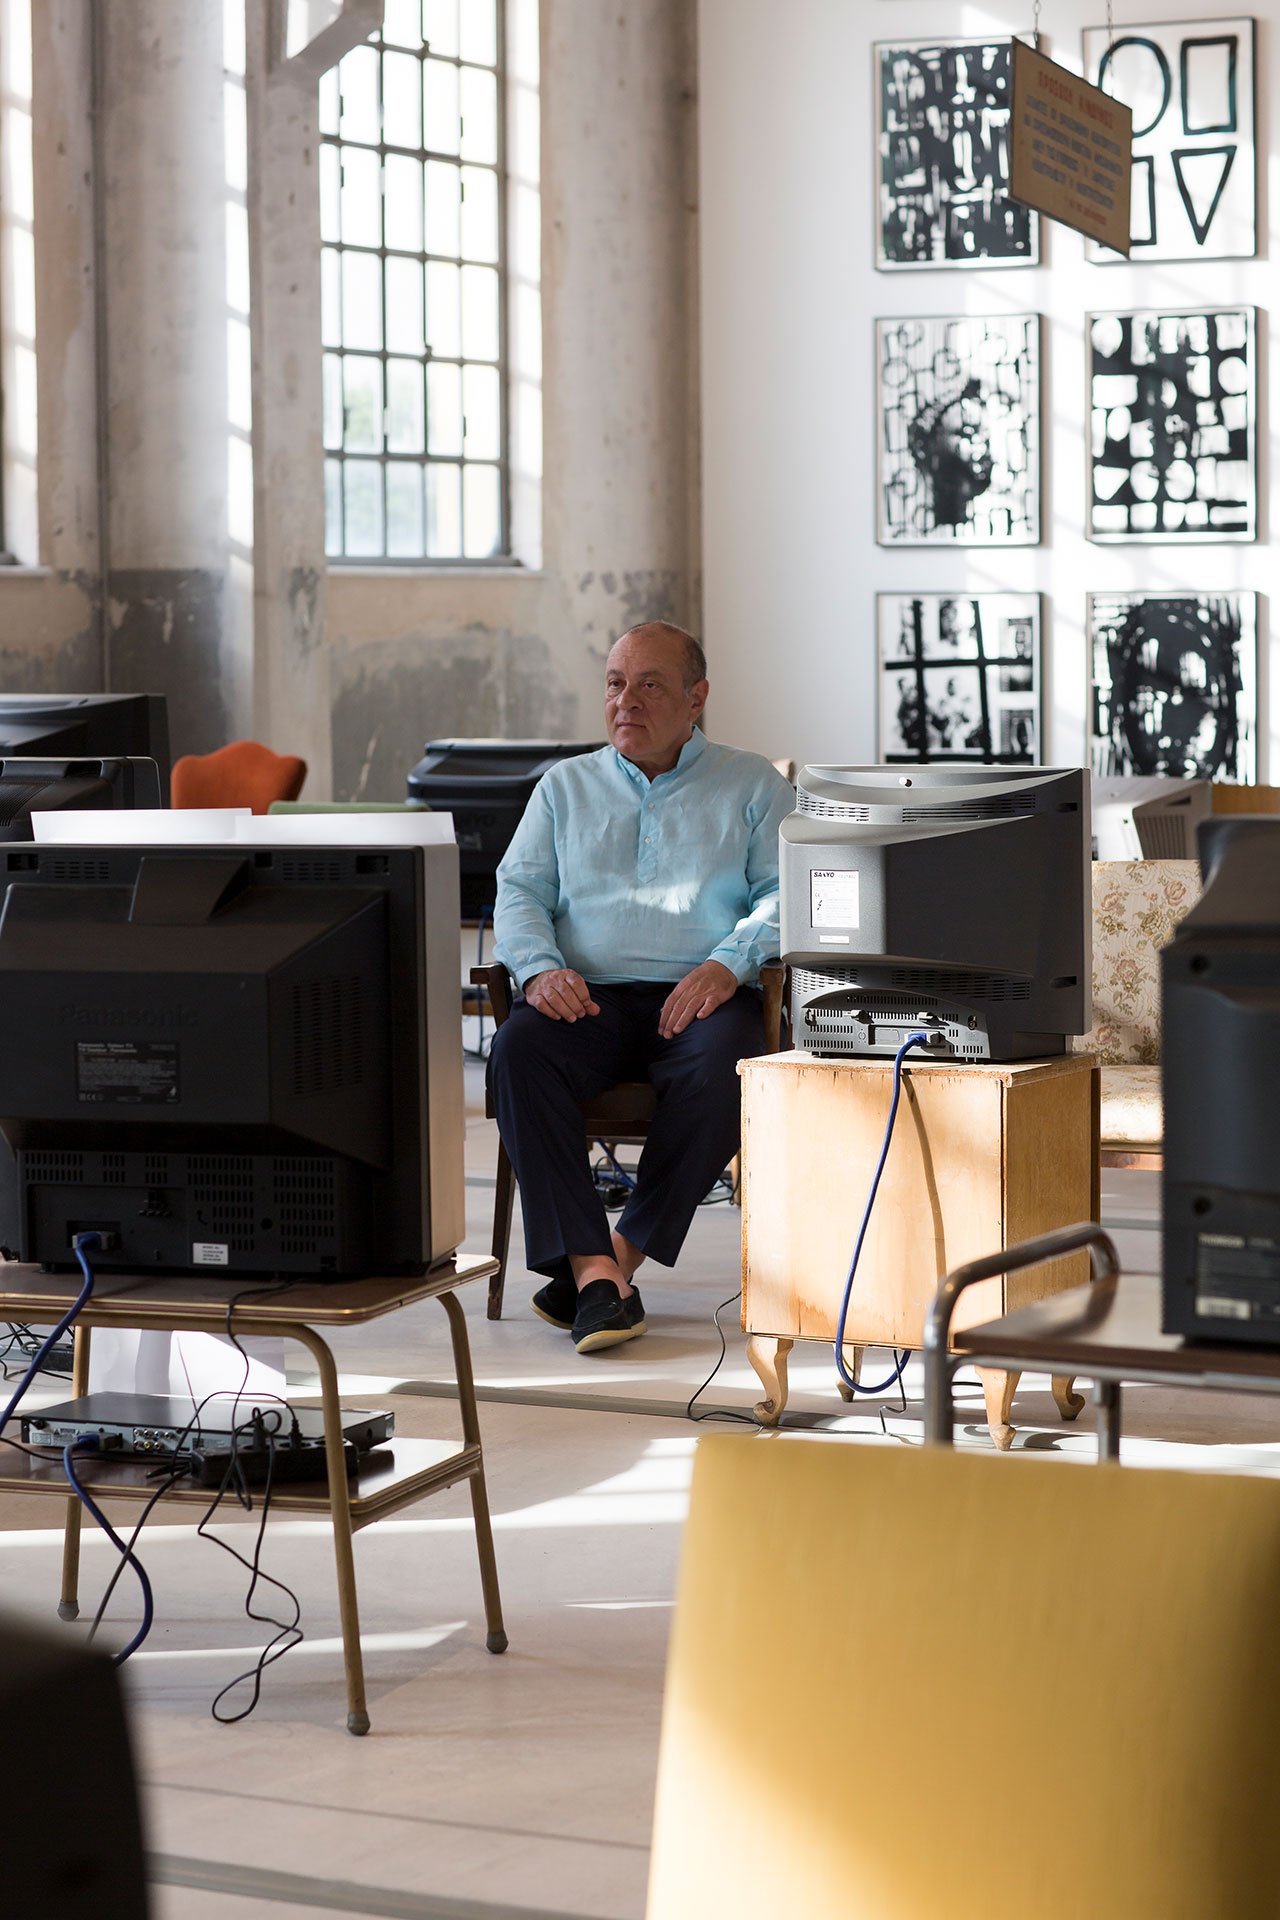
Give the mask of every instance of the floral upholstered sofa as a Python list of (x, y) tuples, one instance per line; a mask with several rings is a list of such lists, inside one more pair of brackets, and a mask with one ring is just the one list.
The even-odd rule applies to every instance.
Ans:
[(1103, 1164), (1115, 1167), (1160, 1167), (1163, 1126), (1160, 1077), (1160, 951), (1201, 893), (1198, 863), (1188, 860), (1095, 861), (1092, 870), (1093, 958), (1093, 1028), (1075, 1047), (1097, 1053), (1101, 1068), (1100, 1134)]

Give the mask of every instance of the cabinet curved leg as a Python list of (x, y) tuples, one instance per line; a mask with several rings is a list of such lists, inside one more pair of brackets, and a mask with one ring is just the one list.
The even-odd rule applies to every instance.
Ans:
[[(860, 1346), (846, 1346), (843, 1351), (844, 1364), (855, 1383), (860, 1381), (864, 1348)], [(837, 1373), (836, 1381), (838, 1394), (844, 1402), (852, 1402), (856, 1396), (841, 1374)]]
[(785, 1407), (788, 1395), (787, 1374), (787, 1359), (794, 1343), (792, 1339), (752, 1334), (747, 1338), (747, 1355), (765, 1390), (766, 1397), (753, 1408), (754, 1417), (762, 1426), (771, 1427), (776, 1426)]
[(1051, 1381), (1051, 1390), (1061, 1418), (1064, 1422), (1070, 1422), (1075, 1420), (1086, 1404), (1085, 1396), (1076, 1391), (1074, 1385), (1074, 1375), (1053, 1375)]
[(1021, 1372), (1008, 1372), (1001, 1369), (977, 1368), (983, 1389), (988, 1423), (993, 1441), (1000, 1451), (1009, 1451), (1016, 1431), (1010, 1421), (1012, 1403)]

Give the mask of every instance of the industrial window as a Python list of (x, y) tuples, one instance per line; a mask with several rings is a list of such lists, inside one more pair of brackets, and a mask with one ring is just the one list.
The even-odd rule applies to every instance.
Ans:
[(386, 0), (383, 30), (345, 56), (322, 82), (320, 104), (326, 550), (334, 558), (373, 563), (481, 563), (509, 557), (506, 403), (503, 183), (503, 0)]

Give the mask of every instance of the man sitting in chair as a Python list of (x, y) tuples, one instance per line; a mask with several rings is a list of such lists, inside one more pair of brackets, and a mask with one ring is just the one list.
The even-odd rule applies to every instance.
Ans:
[[(778, 831), (794, 803), (791, 787), (764, 757), (710, 743), (695, 726), (708, 696), (704, 653), (692, 636), (664, 621), (625, 631), (607, 657), (604, 717), (610, 746), (560, 762), (540, 780), (498, 872), (495, 951), (525, 996), (495, 1035), (489, 1067), (493, 1109), (520, 1188), (528, 1266), (549, 1279), (531, 1302), (539, 1316), (571, 1332), (579, 1353), (631, 1340), (647, 1328), (634, 1274), (646, 1258), (673, 1265), (697, 1207), (739, 1146), (738, 1060), (765, 1050), (757, 969), (778, 954)], [(580, 1106), (618, 1082), (649, 1079), (658, 1101), (630, 1196), (612, 1233), (591, 1172)]]

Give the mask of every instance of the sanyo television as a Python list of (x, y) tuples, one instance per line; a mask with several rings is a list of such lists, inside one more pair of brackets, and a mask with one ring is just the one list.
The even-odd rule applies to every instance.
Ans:
[(1064, 1053), (1070, 1036), (1089, 1030), (1091, 941), (1089, 775), (1081, 769), (944, 766), (806, 766), (797, 778), (797, 809), (781, 825), (781, 957), (790, 964), (792, 1044), (820, 1054), (892, 1056), (912, 1030), (925, 1030), (931, 1055), (958, 1061), (1009, 1061)]

